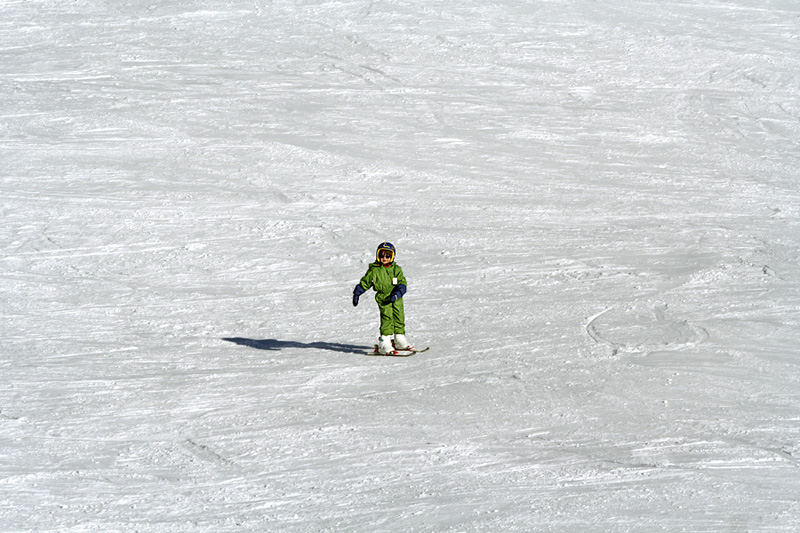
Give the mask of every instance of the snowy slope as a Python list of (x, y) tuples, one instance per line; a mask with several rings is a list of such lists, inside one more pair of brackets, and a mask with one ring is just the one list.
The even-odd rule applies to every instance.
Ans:
[[(787, 0), (634, 1), (582, 0), (459, 2), (224, 0), (166, 1), (8, 0), (0, 9), (0, 531), (316, 531), (792, 532), (800, 520), (800, 4)], [(410, 284), (405, 301), (410, 340), (433, 349), (410, 358), (365, 357), (377, 334), (377, 313), (370, 297), (353, 309), (350, 292), (382, 240), (393, 241)]]

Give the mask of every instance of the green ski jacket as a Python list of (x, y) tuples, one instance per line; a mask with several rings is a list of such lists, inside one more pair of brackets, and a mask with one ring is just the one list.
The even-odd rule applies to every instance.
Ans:
[(366, 290), (374, 288), (376, 292), (375, 298), (379, 305), (383, 304), (385, 300), (389, 297), (394, 287), (400, 284), (407, 285), (406, 280), (401, 267), (393, 262), (389, 266), (385, 267), (378, 263), (370, 264), (366, 273), (360, 281), (361, 287)]

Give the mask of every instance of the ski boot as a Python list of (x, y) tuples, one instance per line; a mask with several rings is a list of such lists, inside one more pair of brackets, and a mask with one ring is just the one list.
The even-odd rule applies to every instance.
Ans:
[(395, 334), (392, 343), (395, 350), (404, 351), (414, 351), (414, 346), (410, 344), (404, 334)]
[(397, 353), (394, 348), (393, 343), (390, 336), (381, 336), (379, 339), (379, 343), (376, 347), (376, 353), (384, 355), (394, 355)]

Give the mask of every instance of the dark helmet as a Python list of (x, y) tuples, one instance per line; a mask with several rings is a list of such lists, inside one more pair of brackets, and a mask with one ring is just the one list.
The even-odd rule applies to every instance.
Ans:
[(395, 248), (393, 244), (389, 242), (382, 242), (378, 247), (376, 253), (376, 262), (380, 262), (380, 256), (382, 251), (390, 252), (391, 256), (391, 261), (393, 262), (395, 258), (395, 254), (396, 252)]

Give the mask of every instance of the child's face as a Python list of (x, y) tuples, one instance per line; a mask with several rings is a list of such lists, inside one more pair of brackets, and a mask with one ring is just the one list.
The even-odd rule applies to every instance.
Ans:
[(381, 264), (386, 265), (390, 264), (392, 261), (392, 255), (390, 252), (382, 251), (379, 255), (379, 259), (381, 263)]

